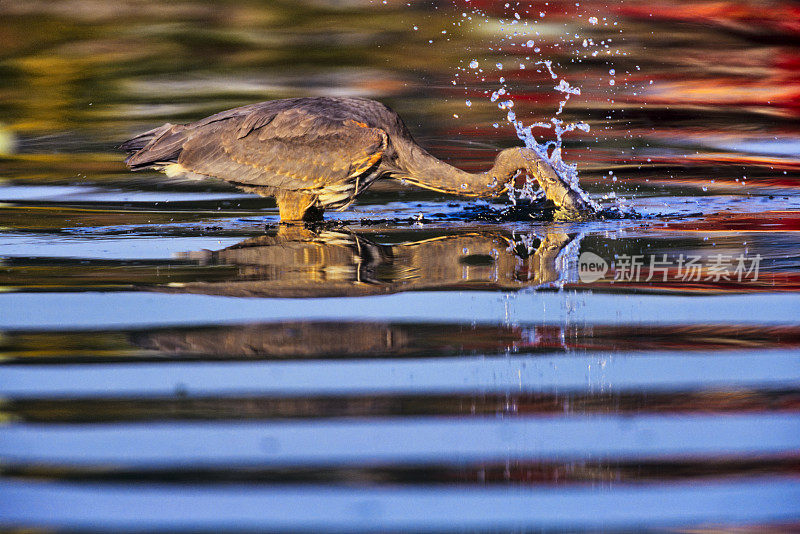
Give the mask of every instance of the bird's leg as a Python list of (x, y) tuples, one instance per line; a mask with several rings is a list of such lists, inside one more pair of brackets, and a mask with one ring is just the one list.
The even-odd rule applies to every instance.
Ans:
[(280, 224), (275, 237), (278, 239), (280, 244), (284, 244), (288, 242), (292, 242), (311, 241), (319, 236), (317, 232), (302, 225), (294, 224)]
[(302, 222), (310, 222), (322, 220), (323, 216), (323, 210), (314, 206), (316, 202), (316, 197), (308, 194), (292, 191), (282, 191), (276, 193), (275, 197), (279, 210), (281, 222), (293, 223)]

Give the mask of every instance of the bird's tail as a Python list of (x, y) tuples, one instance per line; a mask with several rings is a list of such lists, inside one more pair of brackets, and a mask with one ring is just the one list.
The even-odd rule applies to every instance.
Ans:
[(149, 168), (160, 167), (176, 162), (187, 139), (185, 126), (167, 123), (159, 127), (143, 133), (121, 144), (118, 148), (129, 153), (125, 163), (133, 170), (140, 170)]

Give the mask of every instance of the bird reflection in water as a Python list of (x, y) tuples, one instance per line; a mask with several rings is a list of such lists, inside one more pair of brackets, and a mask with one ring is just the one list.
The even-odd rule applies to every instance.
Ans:
[[(520, 236), (501, 230), (413, 230), (398, 228), (367, 229), (353, 232), (342, 229), (310, 228), (297, 225), (281, 225), (277, 229), (221, 250), (188, 252), (181, 255), (208, 267), (224, 266), (235, 275), (222, 280), (191, 282), (158, 287), (158, 291), (220, 295), (238, 297), (330, 297), (375, 295), (417, 290), (464, 289), (490, 290), (545, 286), (557, 283), (564, 278), (562, 255), (576, 248), (574, 236), (557, 232), (548, 233), (540, 238), (532, 234)], [(173, 329), (135, 333), (131, 339), (136, 346), (165, 353), (186, 356), (200, 354), (218, 357), (259, 357), (282, 358), (365, 355), (379, 357), (419, 354), (444, 354), (454, 350), (504, 350), (527, 339), (527, 334), (505, 327), (469, 327), (435, 324), (400, 325), (381, 322), (306, 322), (301, 321), (245, 325), (215, 329)], [(552, 336), (558, 345), (563, 344), (563, 333), (545, 328), (537, 333), (537, 342), (543, 343)]]
[[(553, 284), (561, 279), (559, 255), (574, 238), (566, 233), (552, 232), (541, 238), (532, 235), (518, 236), (502, 231), (480, 231), (466, 230), (409, 235), (397, 230), (385, 230), (352, 232), (340, 229), (314, 229), (293, 225), (283, 225), (277, 230), (218, 251), (187, 252), (183, 256), (209, 266), (236, 266), (235, 276), (221, 281), (174, 284), (168, 290), (173, 291), (233, 296), (310, 297), (351, 296), (392, 293), (403, 291), (447, 288), (494, 289), (515, 289)], [(400, 241), (395, 244), (380, 244), (378, 239)]]

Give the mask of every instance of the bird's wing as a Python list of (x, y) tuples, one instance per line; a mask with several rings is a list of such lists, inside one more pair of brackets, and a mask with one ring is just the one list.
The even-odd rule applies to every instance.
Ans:
[(385, 132), (352, 119), (328, 116), (307, 109), (293, 108), (276, 111), (257, 108), (248, 114), (235, 116), (199, 127), (184, 145), (179, 161), (181, 165), (195, 172), (221, 178), (234, 183), (291, 190), (315, 189), (356, 177), (377, 163), (386, 149), (387, 137)]

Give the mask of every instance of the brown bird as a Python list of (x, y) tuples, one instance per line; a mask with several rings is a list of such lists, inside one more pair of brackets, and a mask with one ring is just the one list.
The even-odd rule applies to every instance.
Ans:
[(547, 197), (568, 214), (579, 216), (594, 213), (592, 206), (554, 171), (544, 159), (529, 148), (511, 148), (499, 152), (493, 167), (485, 173), (471, 174), (440, 161), (418, 145), (397, 113), (381, 103), (367, 99), (314, 97), (274, 100), (231, 109), (186, 125), (166, 124), (137, 136), (121, 145), (129, 154), (125, 162), (132, 170), (155, 169), (163, 171), (169, 176), (205, 176), (223, 179), (248, 192), (275, 197), (282, 221), (320, 220), (325, 209), (344, 210), (378, 178), (392, 178), (429, 189), (461, 196), (490, 197), (502, 194), (517, 173), (522, 171), (537, 180)]

